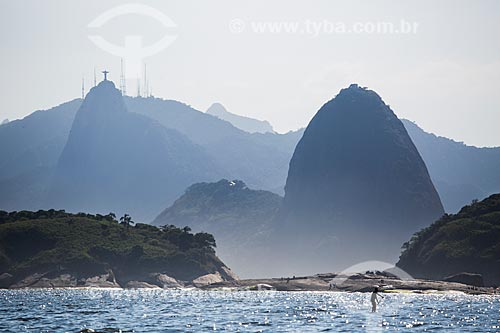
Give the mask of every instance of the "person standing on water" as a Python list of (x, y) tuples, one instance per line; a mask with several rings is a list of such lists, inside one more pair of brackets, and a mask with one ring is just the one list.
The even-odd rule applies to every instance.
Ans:
[(379, 302), (379, 297), (383, 298), (383, 296), (379, 295), (378, 292), (378, 286), (374, 287), (374, 290), (371, 295), (372, 311), (372, 312), (376, 312), (377, 305), (380, 301)]

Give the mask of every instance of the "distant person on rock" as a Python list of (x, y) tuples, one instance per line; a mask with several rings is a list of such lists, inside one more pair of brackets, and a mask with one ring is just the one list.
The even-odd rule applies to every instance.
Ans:
[(379, 297), (383, 298), (383, 296), (379, 295), (378, 292), (378, 286), (373, 288), (375, 289), (374, 290), (371, 295), (372, 311), (372, 312), (376, 312), (377, 305), (380, 302)]

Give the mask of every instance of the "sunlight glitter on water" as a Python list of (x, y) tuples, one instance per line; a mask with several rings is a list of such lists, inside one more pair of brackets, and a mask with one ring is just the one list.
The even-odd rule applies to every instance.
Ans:
[(429, 331), (464, 331), (491, 332), (500, 331), (500, 296), (476, 296), (455, 294), (437, 295), (386, 294), (377, 313), (370, 313), (369, 294), (357, 293), (313, 292), (238, 292), (179, 290), (57, 290), (0, 290), (0, 332), (209, 332), (217, 331), (240, 332), (308, 332), (329, 331), (336, 332)]

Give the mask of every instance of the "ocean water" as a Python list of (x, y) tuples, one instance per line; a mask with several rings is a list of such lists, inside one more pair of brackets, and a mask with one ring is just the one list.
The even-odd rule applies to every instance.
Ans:
[(383, 332), (392, 331), (415, 332), (500, 332), (500, 296), (474, 296), (458, 294), (437, 295), (385, 294), (377, 313), (371, 313), (370, 294), (327, 292), (243, 292), (176, 290), (79, 290), (54, 289), (50, 290), (0, 290), (0, 332), (211, 332), (215, 331), (232, 332)]

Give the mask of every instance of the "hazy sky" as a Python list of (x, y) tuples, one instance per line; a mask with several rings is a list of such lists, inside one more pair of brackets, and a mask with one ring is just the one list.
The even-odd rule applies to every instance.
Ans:
[[(282, 132), (305, 126), (318, 109), (342, 88), (354, 82), (377, 91), (398, 116), (415, 121), (426, 130), (474, 145), (500, 147), (500, 1), (195, 1), (108, 1), (0, 0), (1, 67), (0, 92), (0, 120), (21, 118), (38, 109), (45, 109), (81, 95), (81, 77), (85, 76), (87, 89), (93, 80), (93, 68), (110, 70), (110, 79), (119, 84), (120, 58), (97, 47), (87, 36), (100, 35), (114, 45), (123, 45), (126, 36), (142, 36), (144, 45), (154, 44), (167, 33), (177, 37), (173, 43), (160, 52), (145, 59), (154, 96), (182, 101), (204, 112), (215, 100), (221, 102), (232, 112), (270, 121), (277, 130)], [(166, 28), (156, 19), (142, 15), (128, 14), (112, 19), (98, 28), (91, 28), (87, 25), (102, 13), (125, 3), (141, 3), (161, 11), (176, 24), (176, 28)], [(417, 25), (416, 31), (401, 33), (365, 32), (376, 25), (391, 23), (398, 30), (402, 21)], [(135, 94), (136, 80), (128, 80), (128, 94)], [(360, 33), (342, 33), (354, 29)]]

